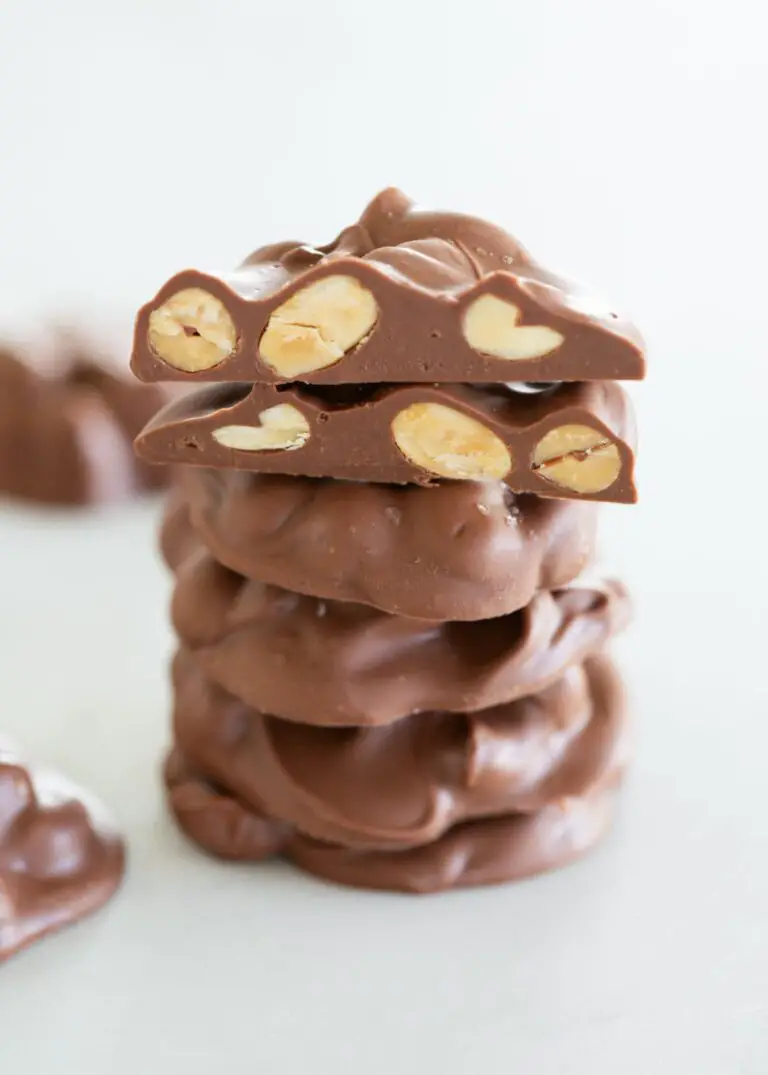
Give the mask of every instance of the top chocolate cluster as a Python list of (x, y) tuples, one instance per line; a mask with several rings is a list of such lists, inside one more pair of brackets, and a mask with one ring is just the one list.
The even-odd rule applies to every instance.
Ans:
[(498, 227), (467, 215), (419, 210), (397, 189), (380, 192), (354, 224), (323, 248), (290, 241), (260, 248), (232, 273), (222, 275), (186, 270), (171, 278), (137, 317), (132, 363), (133, 372), (143, 381), (247, 382), (253, 384), (305, 383), (331, 385), (374, 383), (485, 383), (637, 380), (645, 375), (644, 345), (638, 330), (588, 291), (540, 267), (517, 241)]

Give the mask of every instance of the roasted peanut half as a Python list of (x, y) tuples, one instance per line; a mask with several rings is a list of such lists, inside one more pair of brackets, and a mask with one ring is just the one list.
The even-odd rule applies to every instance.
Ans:
[(159, 307), (151, 312), (149, 318), (148, 339), (151, 350), (168, 365), (183, 371), (193, 373), (213, 368), (229, 356), (235, 350), (237, 335), (233, 321), (223, 302), (202, 288), (188, 288), (176, 293)]
[(617, 446), (603, 434), (589, 427), (573, 424), (558, 427), (548, 432), (537, 444), (532, 459), (532, 467), (541, 477), (554, 484), (576, 492), (585, 494), (601, 492), (614, 483), (621, 472), (621, 460)]
[(267, 409), (259, 414), (260, 426), (238, 425), (230, 425), (221, 427), (213, 431), (212, 436), (221, 445), (228, 448), (243, 451), (288, 451), (300, 448), (310, 439), (310, 426), (303, 414), (291, 404), (280, 404)]
[(514, 360), (532, 359), (542, 357), (550, 353), (563, 343), (565, 337), (559, 332), (544, 325), (519, 325), (521, 312), (517, 306), (490, 294), (479, 296), (467, 309), (463, 318), (463, 333), (468, 344), (476, 351), (503, 359)]
[(371, 332), (378, 318), (378, 308), (373, 294), (351, 276), (326, 276), (298, 292), (273, 312), (260, 341), (260, 358), (275, 372), (288, 379), (335, 364)]
[(412, 404), (396, 415), (391, 424), (393, 437), (398, 448), (410, 462), (428, 472), (446, 478), (470, 480), (489, 480), (502, 478), (512, 469), (513, 461), (509, 449), (497, 435), (473, 418), (445, 405), (429, 402)]

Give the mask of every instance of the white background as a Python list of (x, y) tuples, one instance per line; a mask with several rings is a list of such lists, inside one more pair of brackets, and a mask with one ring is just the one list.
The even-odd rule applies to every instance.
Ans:
[(640, 506), (605, 509), (604, 547), (637, 595), (638, 622), (619, 648), (635, 699), (637, 759), (620, 826), (601, 852), (568, 871), (515, 887), (422, 900), (359, 894), (316, 884), (283, 866), (238, 871), (206, 861), (182, 844), (163, 816), (154, 775), (166, 727), (167, 582), (152, 549), (153, 508), (127, 509), (77, 519), (5, 509), (0, 517), (0, 724), (105, 796), (129, 832), (134, 861), (126, 890), (101, 916), (0, 969), (0, 1069), (3, 1073), (304, 1075), (517, 1072), (534, 1075), (762, 1075), (768, 1068), (768, 853), (765, 504), (768, 325), (765, 11), (758, 1), (644, 0), (291, 3), (43, 3), (0, 2), (0, 310), (9, 321), (51, 311), (125, 320), (175, 269), (231, 265), (262, 242), (292, 236), (326, 242), (383, 186), (394, 183), (429, 204), (479, 212), (507, 225), (546, 263), (598, 286), (633, 314), (649, 339), (651, 378), (636, 394), (641, 428)]

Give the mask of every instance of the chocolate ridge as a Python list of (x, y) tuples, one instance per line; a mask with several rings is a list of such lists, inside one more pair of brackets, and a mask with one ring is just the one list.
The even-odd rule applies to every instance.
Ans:
[(309, 873), (334, 882), (356, 887), (427, 894), (457, 887), (500, 883), (517, 880), (566, 865), (588, 852), (606, 832), (611, 822), (619, 777), (585, 795), (568, 798), (532, 814), (516, 814), (467, 822), (448, 830), (442, 837), (432, 843), (402, 851), (359, 851), (287, 833), (284, 827), (251, 809), (197, 772), (177, 747), (172, 749), (163, 768), (168, 805), (184, 835), (213, 856), (239, 861), (256, 862), (280, 852)]
[(622, 584), (611, 581), (597, 587), (539, 591), (524, 609), (497, 619), (472, 622), (435, 622), (397, 616), (357, 604), (322, 600), (250, 580), (226, 569), (203, 550), (180, 565), (170, 611), (175, 631), (209, 678), (253, 708), (294, 721), (327, 726), (387, 724), (410, 714), (425, 711), (468, 712), (492, 707), (540, 690), (561, 676), (566, 667), (596, 652), (629, 619), (629, 598)]
[(425, 712), (381, 729), (332, 729), (298, 725), (256, 712), (208, 682), (191, 656), (181, 650), (174, 660), (174, 741), (194, 767), (256, 811), (287, 823), (311, 838), (359, 849), (396, 849), (430, 843), (461, 821), (515, 812), (533, 813), (565, 797), (584, 794), (622, 766), (626, 743), (623, 690), (617, 674), (607, 659), (597, 657), (570, 669), (544, 692), (467, 716)]

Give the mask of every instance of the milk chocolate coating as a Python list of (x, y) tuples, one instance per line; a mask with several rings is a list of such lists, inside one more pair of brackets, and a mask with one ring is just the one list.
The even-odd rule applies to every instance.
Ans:
[(118, 887), (124, 873), (125, 857), (123, 842), (107, 822), (98, 803), (55, 773), (31, 768), (0, 742), (0, 962), (49, 933), (81, 919), (106, 903)]
[[(136, 440), (137, 453), (149, 463), (176, 463), (218, 468), (236, 468), (261, 472), (391, 483), (436, 484), (440, 476), (408, 459), (396, 443), (391, 424), (401, 412), (416, 404), (437, 404), (469, 417), (494, 433), (509, 450), (513, 464), (502, 480), (515, 492), (532, 492), (542, 496), (631, 503), (637, 499), (633, 481), (634, 418), (629, 400), (619, 385), (610, 383), (566, 384), (555, 391), (532, 395), (518, 394), (505, 388), (429, 385), (377, 386), (371, 391), (316, 392), (298, 385), (279, 387), (268, 385), (210, 385), (166, 406), (147, 426)], [(535, 447), (548, 432), (565, 425), (587, 426), (601, 435), (606, 443), (617, 445), (621, 466), (615, 481), (602, 491), (583, 493), (552, 482), (534, 464)], [(215, 439), (216, 432), (228, 426), (259, 428), (264, 411), (288, 404), (308, 423), (303, 445), (286, 450), (239, 450), (226, 447)]]
[(616, 789), (608, 787), (552, 804), (533, 814), (516, 814), (464, 823), (455, 827), (434, 843), (404, 851), (384, 852), (363, 852), (307, 839), (298, 839), (290, 850), (290, 857), (305, 871), (333, 882), (365, 889), (400, 891), (415, 894), (428, 894), (459, 887), (468, 887), (516, 881), (567, 865), (589, 852), (607, 831), (613, 817)]
[[(370, 334), (331, 367), (302, 375), (302, 380), (319, 384), (406, 382), (502, 383), (510, 380), (561, 381), (641, 379), (644, 375), (643, 341), (635, 328), (579, 286), (541, 268), (515, 239), (498, 227), (470, 216), (419, 210), (398, 190), (384, 190), (370, 203), (357, 223), (344, 230), (330, 245), (318, 248), (292, 241), (261, 247), (229, 276), (188, 270), (175, 275), (139, 313), (136, 323), (132, 369), (144, 381), (180, 380), (275, 383), (286, 381), (260, 358), (260, 342), (271, 313), (294, 293), (327, 276), (351, 276), (375, 295), (379, 316)], [(223, 303), (234, 322), (237, 338), (234, 352), (212, 368), (189, 374), (164, 362), (148, 343), (149, 315), (178, 292), (190, 288), (202, 288)], [(562, 334), (564, 341), (550, 353), (536, 359), (502, 359), (474, 350), (463, 337), (462, 322), (466, 309), (482, 295), (493, 295), (515, 305), (521, 313), (520, 325), (544, 325)]]
[(561, 800), (533, 814), (515, 814), (467, 822), (450, 829), (436, 841), (409, 850), (362, 851), (314, 840), (297, 833), (289, 835), (279, 823), (271, 821), (201, 775), (176, 747), (170, 754), (164, 772), (169, 805), (182, 831), (194, 842), (214, 856), (239, 861), (260, 861), (279, 850), (306, 871), (333, 882), (363, 888), (426, 894), (454, 888), (514, 881), (565, 865), (587, 853), (607, 831), (613, 814), (616, 792), (611, 780), (581, 796)]
[(438, 620), (475, 620), (505, 615), (526, 605), (538, 589), (555, 589), (572, 581), (594, 556), (597, 505), (578, 501), (545, 500), (534, 496), (517, 496), (501, 483), (448, 482), (429, 488), (336, 482), (185, 467), (179, 469), (180, 488), (170, 499), (161, 538), (164, 555), (174, 569), (191, 550), (204, 544), (217, 560), (243, 575), (298, 592), (331, 599), (359, 602), (401, 615)]
[(258, 861), (283, 852), (293, 835), (291, 828), (248, 807), (220, 786), (197, 771), (179, 749), (174, 747), (168, 754), (163, 767), (163, 779), (170, 809), (182, 830), (197, 844), (216, 857), (236, 861)]
[(41, 375), (24, 356), (0, 349), (0, 495), (51, 505), (73, 505), (120, 500), (136, 492), (164, 487), (168, 481), (168, 470), (137, 460), (131, 446), (132, 439), (168, 398), (157, 387), (139, 384), (112, 373), (86, 354), (62, 351), (52, 376)]
[(583, 794), (621, 767), (625, 750), (623, 693), (618, 676), (608, 661), (597, 657), (567, 670), (562, 677), (541, 693), (474, 714), (421, 713), (382, 728), (331, 729), (300, 725), (256, 712), (208, 681), (193, 658), (182, 650), (174, 661), (174, 739), (188, 760), (249, 807), (285, 822), (310, 837), (356, 849), (400, 849), (433, 842), (458, 822), (516, 812), (533, 813), (565, 797)]
[(595, 653), (629, 618), (629, 601), (623, 585), (612, 581), (599, 588), (577, 588), (538, 592), (523, 610), (495, 619), (472, 622), (434, 622), (402, 617), (354, 603), (329, 601), (295, 593), (241, 576), (225, 568), (202, 548), (179, 565), (172, 603), (172, 622), (179, 637), (208, 677), (255, 709), (302, 723), (332, 726), (388, 724), (410, 714), (427, 711), (467, 712), (496, 706), (538, 691), (560, 677), (568, 666)]

